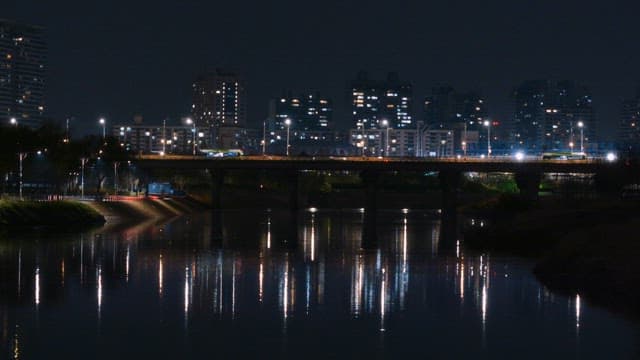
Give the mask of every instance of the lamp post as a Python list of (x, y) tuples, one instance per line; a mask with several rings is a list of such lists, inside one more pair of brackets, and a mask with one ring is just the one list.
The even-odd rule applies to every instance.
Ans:
[(106, 138), (106, 120), (104, 118), (100, 118), (99, 120), (99, 124), (101, 124), (102, 128), (102, 135), (104, 141)]
[(443, 139), (442, 141), (441, 139), (440, 156), (441, 158), (445, 157), (445, 152), (446, 146), (445, 148), (446, 142), (447, 141)]
[(289, 118), (285, 119), (285, 124), (287, 128), (286, 141), (286, 155), (288, 158), (289, 154), (289, 150), (290, 130), (291, 120), (292, 119)]
[(83, 157), (82, 159), (81, 157), (81, 199), (84, 199), (84, 171), (87, 158)]
[(464, 128), (463, 139), (461, 144), (462, 146), (463, 152), (463, 156), (466, 157), (467, 153), (467, 123), (465, 120)]
[(13, 116), (10, 120), (10, 124), (15, 126), (16, 127), (18, 126), (18, 122), (16, 118), (14, 117)]
[(194, 157), (196, 154), (196, 128), (195, 123), (191, 118), (187, 118), (186, 120), (186, 124), (188, 125), (192, 125), (192, 132), (193, 136), (192, 143), (192, 153)]
[(389, 155), (389, 124), (388, 120), (384, 119), (381, 121), (382, 127), (383, 125), (386, 129), (385, 128), (386, 133), (385, 138), (385, 148), (384, 155), (388, 157)]
[(491, 122), (487, 120), (485, 120), (483, 124), (487, 127), (487, 158), (490, 158), (491, 154), (491, 130), (490, 132), (491, 126)]
[(114, 194), (117, 198), (118, 192), (118, 177), (117, 168), (119, 164), (118, 162), (114, 162), (113, 166), (114, 168)]
[(164, 156), (166, 153), (166, 119), (163, 119), (163, 124), (162, 143), (162, 155)]
[(23, 201), (23, 161), (26, 157), (28, 153), (21, 152), (20, 151), (18, 155), (19, 161), (19, 199)]
[(580, 120), (577, 124), (580, 129), (580, 152), (583, 153), (584, 153), (584, 139), (583, 135), (584, 123), (581, 121)]
[(264, 156), (266, 153), (266, 121), (263, 121), (263, 130), (262, 147), (262, 155)]

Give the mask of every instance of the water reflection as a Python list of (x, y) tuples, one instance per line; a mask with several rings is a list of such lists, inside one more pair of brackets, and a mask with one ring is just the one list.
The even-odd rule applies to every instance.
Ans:
[[(303, 215), (299, 222), (300, 244), (292, 248), (288, 242), (292, 240), (288, 212), (233, 213), (225, 214), (224, 240), (220, 242), (211, 241), (211, 219), (207, 216), (181, 219), (135, 232), (82, 234), (71, 238), (39, 242), (17, 241), (0, 244), (0, 307), (2, 354), (20, 357), (24, 353), (38, 354), (39, 348), (24, 347), (22, 337), (39, 336), (40, 347), (59, 338), (50, 328), (35, 321), (30, 309), (34, 306), (41, 315), (62, 314), (66, 321), (57, 326), (86, 327), (95, 321), (102, 330), (96, 334), (80, 334), (78, 340), (94, 345), (112, 341), (101, 337), (115, 336), (112, 324), (123, 323), (140, 333), (130, 333), (131, 339), (166, 337), (176, 333), (176, 327), (194, 342), (208, 343), (202, 334), (217, 333), (219, 347), (235, 340), (232, 323), (253, 337), (275, 336), (271, 329), (278, 328), (277, 336), (297, 339), (313, 329), (329, 326), (340, 336), (358, 336), (361, 341), (373, 341), (372, 333), (386, 335), (374, 338), (383, 347), (401, 343), (408, 348), (423, 348), (425, 340), (434, 348), (462, 341), (469, 352), (497, 350), (503, 336), (515, 328), (525, 333), (546, 331), (561, 339), (570, 331), (576, 338), (593, 335), (603, 322), (620, 333), (628, 330), (605, 315), (590, 316), (579, 295), (572, 299), (561, 300), (540, 286), (530, 274), (530, 265), (508, 259), (496, 259), (484, 254), (468, 254), (460, 242), (450, 252), (439, 248), (440, 235), (437, 215), (407, 210), (384, 214), (385, 221), (379, 223), (376, 249), (362, 249), (362, 214), (358, 212), (325, 212), (317, 210)], [(571, 331), (560, 320), (551, 330), (545, 327), (546, 322), (564, 318), (572, 321)], [(429, 341), (417, 336), (429, 333)], [(183, 346), (170, 342), (162, 346)], [(91, 306), (96, 317), (88, 316)], [(590, 342), (580, 341), (581, 346), (589, 346)], [(125, 341), (130, 346), (144, 345)], [(574, 304), (567, 310), (566, 301)], [(577, 328), (589, 329), (581, 334)]]

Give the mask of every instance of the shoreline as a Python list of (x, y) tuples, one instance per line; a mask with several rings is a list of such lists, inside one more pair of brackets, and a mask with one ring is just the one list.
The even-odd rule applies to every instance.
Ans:
[(542, 284), (554, 292), (572, 296), (577, 294), (594, 304), (624, 315), (636, 320), (640, 320), (640, 290), (632, 286), (640, 281), (640, 271), (636, 270), (634, 264), (640, 256), (640, 242), (635, 240), (636, 228), (640, 216), (636, 215), (640, 209), (640, 204), (632, 201), (610, 200), (599, 199), (571, 201), (560, 199), (542, 199), (532, 207), (508, 210), (497, 204), (477, 212), (469, 211), (475, 216), (491, 217), (489, 225), (482, 228), (467, 227), (463, 230), (465, 246), (474, 251), (486, 251), (529, 258), (535, 261), (533, 273)]

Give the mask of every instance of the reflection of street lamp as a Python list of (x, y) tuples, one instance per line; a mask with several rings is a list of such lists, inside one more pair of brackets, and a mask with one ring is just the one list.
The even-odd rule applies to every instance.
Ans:
[(487, 120), (485, 120), (483, 124), (487, 127), (487, 158), (490, 158), (491, 154), (491, 130), (490, 132), (491, 126), (491, 122)]
[(384, 155), (388, 157), (389, 155), (389, 129), (390, 129), (388, 120), (384, 119), (381, 122), (382, 126), (386, 128), (385, 144), (385, 148)]
[(188, 125), (192, 125), (192, 133), (193, 137), (192, 144), (192, 152), (194, 157), (196, 154), (196, 127), (195, 123), (191, 118), (187, 118), (186, 120), (186, 124)]
[(583, 139), (584, 139), (583, 135), (584, 123), (581, 121), (580, 120), (577, 124), (580, 129), (580, 152), (583, 153), (584, 153), (584, 146)]
[(286, 143), (286, 156), (289, 156), (289, 149), (290, 131), (291, 119), (287, 118), (286, 120), (285, 118), (285, 124), (287, 128)]
[(104, 118), (100, 118), (99, 120), (99, 124), (101, 124), (102, 128), (102, 135), (104, 141), (106, 138), (106, 120)]

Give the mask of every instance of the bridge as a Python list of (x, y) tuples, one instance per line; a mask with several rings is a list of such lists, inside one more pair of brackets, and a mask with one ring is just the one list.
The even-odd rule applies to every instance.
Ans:
[(365, 186), (366, 195), (364, 237), (375, 238), (375, 222), (377, 211), (377, 196), (380, 174), (388, 172), (437, 172), (442, 190), (442, 220), (455, 227), (457, 196), (463, 173), (471, 172), (488, 173), (494, 172), (513, 173), (521, 196), (529, 200), (536, 200), (543, 173), (560, 173), (593, 174), (598, 178), (608, 179), (621, 178), (623, 173), (627, 173), (628, 166), (621, 162), (613, 162), (602, 159), (568, 160), (542, 160), (538, 159), (518, 160), (511, 158), (410, 158), (364, 157), (310, 157), (262, 156), (247, 156), (220, 158), (181, 155), (141, 155), (135, 160), (139, 167), (150, 169), (171, 169), (175, 170), (208, 169), (212, 178), (212, 206), (215, 211), (223, 208), (220, 200), (223, 189), (225, 172), (236, 170), (266, 170), (286, 175), (289, 191), (289, 206), (293, 214), (301, 208), (300, 198), (299, 174), (304, 171), (358, 171)]

